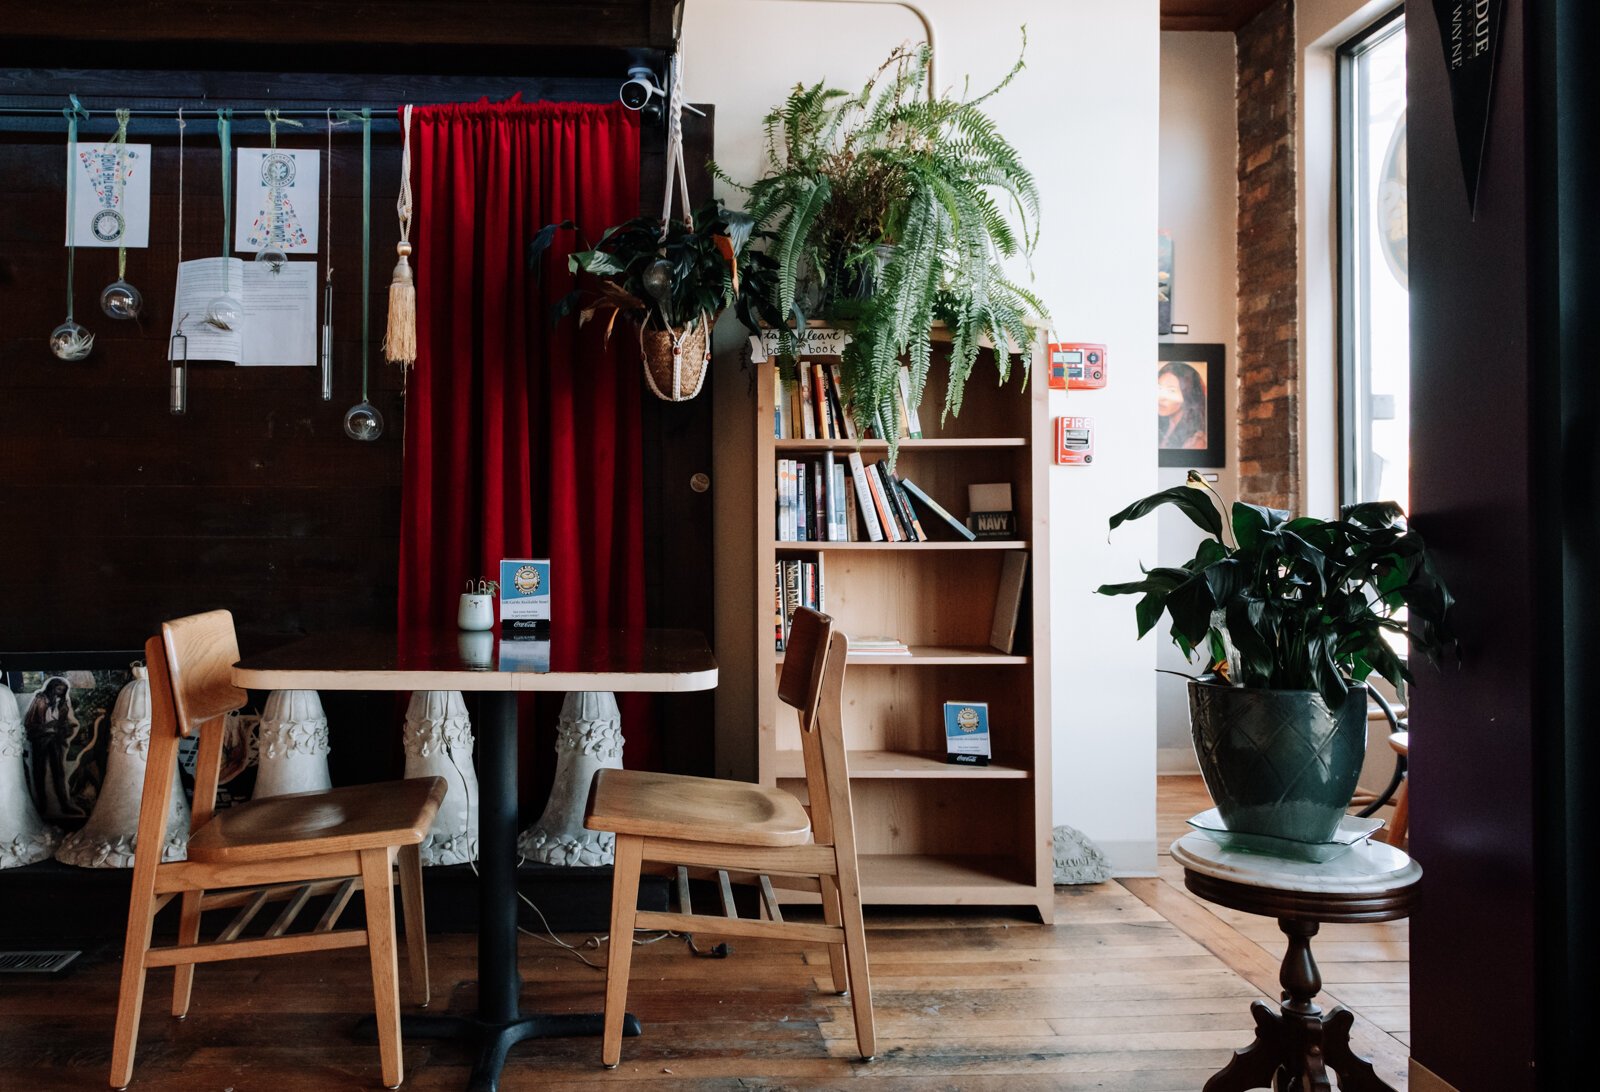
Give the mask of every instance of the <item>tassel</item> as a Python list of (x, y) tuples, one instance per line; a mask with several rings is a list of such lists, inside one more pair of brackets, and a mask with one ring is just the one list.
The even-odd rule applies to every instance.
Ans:
[(407, 367), (415, 363), (417, 352), (416, 329), (416, 291), (413, 273), (408, 258), (413, 248), (403, 240), (397, 247), (399, 256), (389, 290), (389, 306), (387, 327), (383, 347), (386, 358), (392, 363)]

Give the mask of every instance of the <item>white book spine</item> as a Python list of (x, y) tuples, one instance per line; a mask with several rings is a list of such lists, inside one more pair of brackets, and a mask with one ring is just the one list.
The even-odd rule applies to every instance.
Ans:
[(857, 507), (861, 515), (871, 541), (884, 541), (884, 532), (878, 520), (875, 504), (870, 491), (865, 468), (859, 453), (852, 451), (848, 456), (856, 495)]

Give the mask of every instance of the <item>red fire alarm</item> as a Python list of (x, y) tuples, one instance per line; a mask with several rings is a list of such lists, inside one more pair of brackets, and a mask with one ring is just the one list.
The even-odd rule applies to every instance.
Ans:
[(1048, 349), (1050, 362), (1049, 387), (1053, 389), (1097, 389), (1106, 386), (1106, 350), (1104, 345), (1087, 343), (1050, 343)]
[(1085, 466), (1093, 463), (1093, 419), (1086, 417), (1056, 417), (1055, 422), (1055, 461), (1058, 465), (1073, 466)]

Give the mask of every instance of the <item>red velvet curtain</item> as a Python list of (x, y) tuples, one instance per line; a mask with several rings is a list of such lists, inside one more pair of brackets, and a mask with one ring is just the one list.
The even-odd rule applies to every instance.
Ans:
[[(548, 255), (542, 283), (527, 267), (527, 245), (545, 224), (572, 218), (591, 239), (639, 210), (639, 137), (635, 113), (613, 104), (524, 103), (519, 99), (415, 108), (412, 134), (418, 359), (408, 384), (401, 531), (399, 616), (402, 626), (454, 627), (458, 595), (468, 578), (496, 578), (501, 557), (549, 556), (552, 566), (552, 613), (557, 623), (637, 627), (645, 624), (639, 366), (624, 337), (605, 345), (598, 323), (580, 330), (576, 318), (554, 317), (550, 305), (572, 286), (561, 254)], [(652, 766), (653, 739), (626, 707), (629, 766)]]

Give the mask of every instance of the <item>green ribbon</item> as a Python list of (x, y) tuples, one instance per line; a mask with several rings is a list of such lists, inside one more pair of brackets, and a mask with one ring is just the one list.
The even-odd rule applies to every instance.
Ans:
[(361, 350), (362, 372), (362, 402), (368, 402), (368, 375), (370, 296), (370, 253), (371, 141), (371, 108), (363, 108), (359, 111), (338, 110), (338, 117), (345, 121), (360, 120), (363, 128), (362, 193), (363, 230), (362, 241), (362, 329)]
[[(118, 152), (116, 169), (115, 188), (119, 209), (126, 218), (125, 189), (127, 138), (127, 128), (131, 110), (122, 107), (115, 112), (119, 124), (115, 137)], [(119, 234), (118, 259), (118, 281), (125, 281), (126, 251), (126, 230)]]
[(232, 219), (232, 157), (231, 134), (232, 112), (231, 108), (218, 108), (217, 113), (217, 125), (221, 154), (221, 171), (223, 218), (223, 232), (222, 255), (224, 259), (224, 295), (228, 295), (231, 288), (231, 265), (225, 260), (231, 257)]
[(78, 133), (78, 118), (90, 118), (89, 112), (84, 109), (75, 94), (70, 94), (71, 106), (62, 111), (68, 123), (68, 154), (66, 188), (66, 197), (68, 213), (68, 250), (66, 324), (74, 322), (73, 290), (75, 267), (75, 188)]

